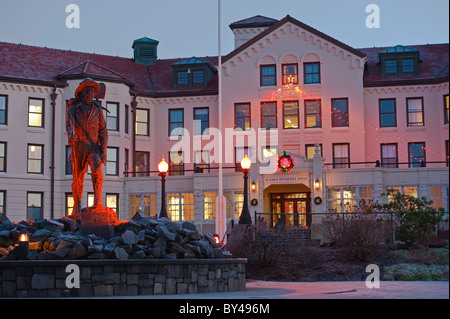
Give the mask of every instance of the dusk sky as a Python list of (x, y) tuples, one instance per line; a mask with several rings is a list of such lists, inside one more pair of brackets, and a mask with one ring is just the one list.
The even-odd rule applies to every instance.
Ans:
[[(159, 41), (158, 58), (164, 58), (215, 56), (218, 52), (218, 27), (217, 0), (129, 0), (125, 1), (87, 0), (0, 0), (0, 41), (94, 53), (126, 57), (132, 57), (132, 46), (133, 40), (146, 36)], [(257, 15), (280, 19), (288, 15), (344, 43), (356, 48), (434, 43), (447, 43), (449, 39), (449, 0), (367, 0), (324, 0), (308, 1), (298, 0), (284, 1), (262, 0), (222, 0), (222, 54), (224, 55), (234, 50), (234, 37), (229, 27), (231, 23)], [(366, 7), (370, 4), (376, 4), (380, 10), (380, 28), (367, 28), (366, 23), (367, 14)], [(66, 18), (71, 14), (65, 12), (68, 4), (76, 4), (80, 10), (80, 28), (66, 28)]]

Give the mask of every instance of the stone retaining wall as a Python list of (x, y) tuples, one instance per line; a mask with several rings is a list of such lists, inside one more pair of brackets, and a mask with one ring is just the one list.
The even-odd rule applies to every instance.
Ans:
[[(145, 260), (75, 260), (53, 261), (0, 261), (0, 297), (65, 297), (120, 296), (178, 294), (234, 291), (245, 290), (245, 266), (247, 259), (203, 259), (169, 260), (165, 259)], [(65, 269), (70, 263), (79, 266), (79, 288), (68, 288), (66, 284), (67, 279), (73, 283), (75, 272)]]

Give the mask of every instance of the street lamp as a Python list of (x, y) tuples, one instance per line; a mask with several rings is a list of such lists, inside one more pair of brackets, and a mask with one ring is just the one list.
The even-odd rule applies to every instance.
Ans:
[(162, 161), (161, 161), (158, 166), (159, 176), (161, 176), (161, 190), (162, 195), (160, 217), (164, 217), (168, 218), (166, 207), (166, 201), (165, 196), (166, 198), (165, 191), (165, 181), (166, 174), (169, 168), (167, 163), (163, 157)]
[(248, 173), (252, 163), (251, 162), (251, 161), (246, 154), (244, 158), (241, 162), (241, 167), (244, 173), (244, 200), (243, 207), (240, 218), (239, 219), (239, 224), (244, 224), (251, 225), (252, 223), (250, 214), (248, 206)]

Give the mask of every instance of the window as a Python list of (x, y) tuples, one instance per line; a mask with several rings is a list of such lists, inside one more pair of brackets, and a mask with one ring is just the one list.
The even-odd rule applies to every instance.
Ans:
[(129, 134), (129, 106), (127, 105), (125, 105), (125, 124), (124, 131), (125, 129), (125, 134)]
[(429, 195), (430, 193), (430, 198), (433, 202), (432, 207), (436, 208), (434, 209), (444, 208), (445, 211), (448, 212), (448, 190), (449, 190), (448, 186), (441, 185), (437, 185), (435, 186), (430, 186), (430, 190)]
[(263, 86), (276, 86), (276, 66), (274, 65), (261, 65), (260, 68), (260, 85)]
[(397, 74), (398, 72), (397, 64), (397, 60), (395, 59), (386, 59), (385, 62), (385, 73), (388, 74)]
[(113, 209), (116, 213), (118, 217), (119, 214), (118, 212), (119, 206), (119, 194), (106, 194), (106, 207)]
[[(314, 157), (315, 153), (316, 144), (306, 144), (305, 147), (305, 155), (307, 159), (312, 159)], [(319, 144), (320, 154), (322, 157), (322, 144)]]
[(298, 129), (299, 127), (299, 102), (297, 101), (284, 101), (283, 104), (283, 128), (286, 129)]
[(425, 144), (424, 142), (421, 142), (417, 143), (408, 143), (409, 166), (410, 167), (425, 167), (426, 162), (425, 161)]
[(129, 219), (132, 219), (135, 214), (139, 211), (143, 212), (147, 216), (156, 216), (156, 194), (138, 194), (136, 195), (129, 195)]
[(189, 83), (189, 75), (187, 71), (188, 70), (183, 70), (185, 71), (178, 71), (177, 74), (177, 84), (181, 86), (188, 85)]
[(197, 84), (204, 85), (204, 71), (202, 70), (196, 70), (192, 71), (192, 81), (194, 85)]
[(349, 144), (348, 143), (345, 143), (341, 144), (333, 144), (333, 168), (350, 168)]
[(145, 109), (136, 109), (136, 116), (135, 131), (136, 135), (143, 136), (149, 136), (149, 110)]
[(366, 204), (373, 200), (373, 191), (372, 187), (362, 186), (355, 186), (351, 187), (345, 186), (339, 187), (332, 187), (328, 188), (327, 194), (328, 202), (328, 210), (338, 213), (364, 213), (364, 201)]
[(304, 84), (311, 84), (320, 83), (320, 63), (318, 62), (314, 62), (312, 63), (304, 63)]
[(108, 147), (107, 150), (106, 174), (107, 175), (118, 176), (119, 170), (118, 158), (119, 152), (119, 148), (117, 147)]
[(150, 165), (149, 160), (149, 152), (136, 151), (135, 155), (136, 157), (135, 177), (149, 176)]
[(4, 95), (0, 95), (0, 125), (7, 125), (7, 111), (8, 97)]
[(182, 150), (177, 152), (170, 152), (169, 155), (170, 159), (169, 172), (170, 176), (177, 176), (184, 175), (184, 169), (183, 154)]
[(71, 175), (72, 173), (72, 166), (70, 158), (70, 154), (71, 150), (70, 146), (66, 145), (68, 146), (65, 146), (65, 174), (67, 175)]
[(397, 126), (396, 113), (396, 100), (394, 99), (380, 99), (379, 102), (379, 123), (380, 127), (395, 127)]
[(395, 143), (391, 144), (381, 144), (381, 161), (382, 167), (387, 168), (398, 168), (398, 145)]
[(125, 178), (126, 177), (128, 177), (129, 167), (130, 167), (129, 164), (129, 149), (126, 149), (125, 147), (124, 152), (124, 172), (126, 172)]
[(2, 190), (0, 190), (0, 213), (1, 215), (5, 215), (6, 213), (6, 191)]
[(43, 151), (44, 145), (28, 144), (28, 159), (27, 172), (30, 173), (43, 174)]
[(110, 131), (119, 131), (119, 103), (106, 102), (106, 106), (107, 110), (106, 114), (106, 118), (107, 128)]
[(298, 64), (294, 63), (296, 64), (283, 64), (282, 67), (282, 85), (297, 84), (298, 84)]
[[(449, 95), (447, 94), (448, 95), (444, 95), (444, 124), (449, 124)], [(0, 116), (0, 121), (1, 119), (1, 114)]]
[(94, 204), (94, 200), (95, 198), (94, 193), (88, 193), (87, 196), (87, 205), (88, 207), (92, 207)]
[(321, 126), (321, 101), (319, 100), (305, 100), (305, 128), (320, 128)]
[(277, 106), (276, 102), (262, 102), (261, 105), (261, 128), (268, 129), (277, 128)]
[(66, 209), (65, 213), (67, 217), (68, 216), (72, 215), (73, 211), (74, 203), (74, 199), (72, 193), (66, 193), (65, 199), (66, 205), (65, 204)]
[(199, 173), (210, 172), (210, 155), (209, 151), (205, 151), (201, 150), (203, 151), (195, 151), (194, 154), (194, 172)]
[(331, 100), (332, 106), (332, 127), (348, 127), (349, 125), (348, 101), (348, 99), (347, 98), (343, 98), (341, 99), (333, 99)]
[(29, 219), (34, 220), (43, 218), (43, 193), (39, 192), (28, 192), (27, 195), (27, 219)]
[(414, 73), (415, 71), (415, 62), (413, 58), (406, 58), (402, 59), (402, 72), (405, 73)]
[(0, 142), (0, 172), (6, 172), (6, 142)]
[(182, 109), (173, 109), (169, 110), (169, 136), (182, 136), (183, 134), (184, 122), (184, 110)]
[(247, 130), (251, 128), (251, 114), (250, 103), (238, 103), (236, 104), (235, 105), (235, 126), (234, 124), (235, 129), (242, 129), (243, 131)]
[(216, 201), (216, 192), (204, 192), (204, 219), (207, 220), (215, 219)]
[(209, 133), (208, 128), (209, 130), (209, 108), (205, 107), (207, 108), (194, 108), (194, 135), (200, 135), (207, 134)]
[(183, 193), (179, 194), (167, 194), (167, 210), (169, 219), (173, 221), (190, 221), (194, 220), (194, 197), (193, 193)]
[(37, 99), (31, 98), (29, 99), (28, 112), (28, 126), (31, 127), (39, 127), (43, 128), (44, 126), (44, 100), (42, 99)]
[(227, 219), (238, 219), (240, 216), (242, 212), (244, 199), (244, 193), (241, 191), (224, 191), (224, 196), (226, 200), (226, 207)]
[(445, 157), (447, 168), (449, 165), (449, 155), (450, 149), (449, 140), (446, 140), (445, 143)]
[(410, 126), (423, 126), (424, 124), (424, 115), (423, 102), (423, 98), (407, 98), (407, 125)]

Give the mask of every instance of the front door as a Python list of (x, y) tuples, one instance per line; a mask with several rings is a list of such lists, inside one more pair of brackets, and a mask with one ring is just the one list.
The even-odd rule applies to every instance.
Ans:
[(272, 220), (272, 226), (283, 224), (284, 227), (300, 227), (307, 228), (310, 224), (310, 193), (289, 193), (287, 194), (271, 194)]

